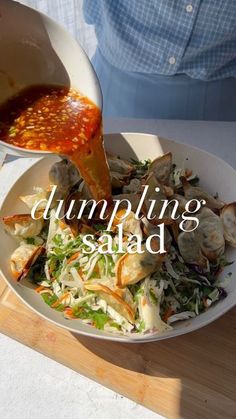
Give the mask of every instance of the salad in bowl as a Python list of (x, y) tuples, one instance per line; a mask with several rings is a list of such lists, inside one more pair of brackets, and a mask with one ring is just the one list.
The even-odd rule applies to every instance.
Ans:
[[(236, 247), (236, 204), (224, 202), (199, 186), (199, 178), (190, 168), (177, 167), (173, 154), (169, 152), (151, 161), (125, 160), (115, 155), (107, 154), (112, 187), (113, 206), (119, 200), (119, 207), (113, 216), (104, 210), (104, 218), (98, 215), (99, 206), (95, 208), (91, 216), (92, 199), (89, 191), (77, 168), (67, 159), (54, 163), (49, 170), (47, 188), (36, 185), (31, 194), (20, 196), (27, 213), (3, 217), (4, 228), (18, 243), (9, 260), (12, 276), (20, 283), (28, 281), (34, 284), (35, 291), (52, 310), (59, 311), (65, 319), (82, 322), (109, 333), (130, 336), (154, 333), (161, 334), (171, 330), (177, 322), (196, 317), (227, 296), (224, 283), (231, 280), (230, 271), (223, 280), (219, 274), (231, 261), (226, 261), (225, 250), (227, 246)], [(63, 216), (69, 211), (70, 217)], [(128, 212), (126, 202), (130, 203)]]

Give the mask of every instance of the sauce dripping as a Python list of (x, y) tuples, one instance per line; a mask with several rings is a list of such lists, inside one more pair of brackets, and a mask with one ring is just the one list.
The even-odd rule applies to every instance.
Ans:
[(84, 180), (88, 186), (93, 197), (96, 201), (104, 199), (111, 203), (111, 187), (110, 176), (103, 145), (102, 128), (102, 117), (101, 112), (95, 104), (79, 92), (75, 90), (63, 87), (51, 86), (33, 86), (22, 91), (0, 106), (0, 140), (13, 145), (26, 149), (32, 150), (49, 151), (67, 156), (78, 168)]

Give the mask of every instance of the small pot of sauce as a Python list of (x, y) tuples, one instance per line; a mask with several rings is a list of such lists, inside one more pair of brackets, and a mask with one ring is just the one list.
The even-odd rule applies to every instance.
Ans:
[(102, 117), (100, 109), (88, 98), (76, 90), (58, 86), (35, 86), (25, 89), (11, 98), (0, 106), (0, 138), (2, 143), (17, 149), (39, 153), (54, 153), (66, 156), (76, 165), (89, 188), (94, 199), (98, 200), (102, 199), (111, 200), (111, 193), (110, 176), (103, 146), (102, 125)]
[[(95, 200), (104, 199), (111, 200), (111, 193), (110, 176), (103, 146), (102, 129), (102, 96), (98, 79), (88, 58), (77, 42), (59, 25), (44, 15), (19, 3), (2, 0), (0, 10), (1, 21), (0, 28), (0, 56), (4, 56), (4, 60), (0, 64), (0, 147), (9, 153), (26, 157), (33, 156), (40, 156), (50, 153), (65, 155), (74, 162), (88, 186)], [(10, 30), (11, 22), (14, 26), (14, 31)]]

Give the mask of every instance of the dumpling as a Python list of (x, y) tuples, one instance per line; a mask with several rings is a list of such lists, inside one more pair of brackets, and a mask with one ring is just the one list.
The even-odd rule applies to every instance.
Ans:
[[(34, 190), (36, 192), (30, 195), (20, 196), (20, 200), (24, 202), (31, 211), (34, 207), (36, 204), (37, 211), (40, 211), (45, 209), (48, 203), (49, 198), (50, 200), (50, 208), (52, 208), (56, 206), (58, 200), (63, 198), (63, 194), (61, 190), (58, 189), (56, 185), (51, 185), (50, 186), (50, 187), (46, 190), (40, 187), (35, 187)], [(56, 186), (56, 188), (53, 192), (53, 197), (51, 197), (52, 189)]]
[(109, 168), (111, 172), (118, 173), (123, 175), (128, 176), (134, 171), (134, 167), (131, 163), (127, 161), (111, 155), (107, 153), (107, 159)]
[(209, 208), (205, 207), (201, 209), (201, 210), (198, 216), (199, 221), (199, 225), (195, 232), (197, 239), (200, 244), (202, 252), (211, 262), (215, 262), (218, 258), (224, 254), (225, 248), (225, 243), (223, 227), (221, 219), (212, 211)]
[(51, 168), (49, 174), (49, 178), (51, 183), (58, 186), (58, 189), (66, 193), (67, 192), (69, 191), (71, 187), (72, 187), (81, 180), (81, 177), (75, 165), (68, 160), (64, 159), (60, 161), (55, 163)]
[[(34, 237), (39, 235), (42, 229), (44, 224), (44, 220), (42, 216), (38, 219), (33, 219), (30, 214), (18, 214), (16, 215), (3, 217), (3, 222), (7, 231), (13, 236), (25, 239), (30, 237)], [(39, 218), (39, 213), (35, 215)]]
[(139, 253), (131, 254), (127, 253), (122, 256), (118, 261), (116, 265), (116, 286), (122, 288), (128, 286), (126, 285), (134, 284), (138, 282), (158, 269), (164, 260), (164, 256), (160, 254), (152, 254), (143, 246), (142, 251), (143, 249), (144, 253)]
[(220, 216), (223, 224), (224, 236), (227, 243), (228, 244), (233, 247), (236, 248), (236, 204), (235, 202), (225, 205), (221, 212)]
[(18, 281), (27, 275), (28, 272), (30, 268), (35, 262), (38, 257), (42, 254), (44, 253), (45, 249), (41, 246), (37, 246), (29, 244), (24, 243), (20, 243), (22, 244), (15, 250), (11, 256), (10, 261), (10, 267), (14, 278)]
[(156, 179), (160, 182), (164, 184), (169, 184), (169, 181), (172, 168), (172, 154), (173, 153), (169, 152), (159, 157), (152, 161), (152, 163), (150, 164), (148, 172), (153, 173)]
[(117, 225), (122, 224), (123, 230), (124, 232), (131, 233), (138, 236), (142, 239), (143, 234), (142, 233), (141, 225), (140, 220), (136, 219), (135, 216), (134, 212), (131, 211), (125, 218), (124, 215), (126, 212), (126, 210), (119, 210), (116, 214), (113, 224), (113, 225)]
[(178, 247), (181, 255), (186, 263), (196, 265), (200, 267), (205, 271), (209, 271), (209, 264), (208, 260), (203, 254), (201, 248), (200, 243), (194, 231), (188, 232), (181, 232), (178, 237)]
[(39, 187), (35, 187), (34, 189), (35, 193), (30, 195), (20, 196), (21, 201), (22, 201), (26, 204), (29, 209), (32, 209), (40, 200), (40, 204), (37, 205), (38, 210), (46, 209), (45, 208), (47, 204), (48, 196), (48, 191), (44, 189)]
[(220, 200), (215, 198), (207, 192), (202, 189), (199, 187), (192, 186), (191, 183), (188, 182), (186, 178), (182, 177), (181, 176), (181, 181), (183, 186), (184, 192), (185, 197), (188, 201), (194, 199), (201, 200), (205, 200), (206, 202), (206, 206), (211, 209), (220, 209), (224, 206), (224, 202), (220, 201)]

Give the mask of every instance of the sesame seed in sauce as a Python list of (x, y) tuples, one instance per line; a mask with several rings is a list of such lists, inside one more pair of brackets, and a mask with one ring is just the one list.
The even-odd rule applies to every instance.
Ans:
[[(83, 95), (76, 91), (59, 88), (42, 87), (32, 91), (28, 90), (19, 95), (8, 103), (10, 110), (6, 105), (5, 112), (1, 107), (1, 120), (3, 114), (3, 126), (1, 123), (0, 139), (25, 148), (56, 151), (66, 154), (86, 144), (88, 140), (100, 126), (101, 116), (100, 110), (88, 99)], [(29, 106), (24, 106), (25, 102)]]

